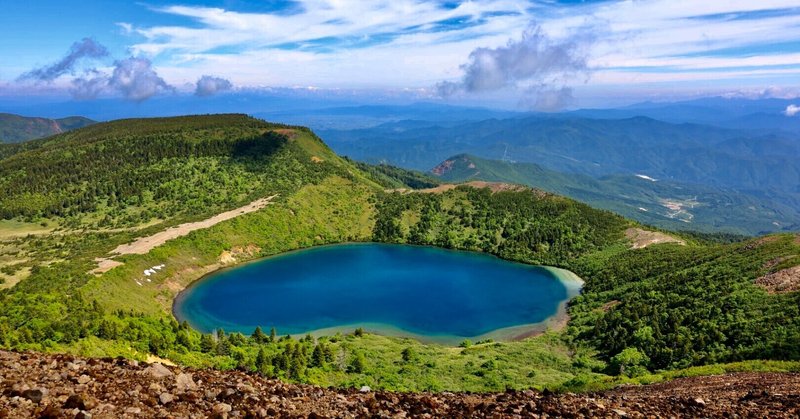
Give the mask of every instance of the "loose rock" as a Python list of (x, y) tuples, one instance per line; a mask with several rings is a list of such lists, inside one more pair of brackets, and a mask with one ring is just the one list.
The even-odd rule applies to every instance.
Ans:
[(224, 403), (219, 403), (215, 405), (213, 409), (213, 413), (227, 413), (231, 412), (232, 408), (232, 406), (228, 404)]
[(170, 370), (163, 365), (159, 363), (154, 363), (144, 370), (148, 373), (154, 378), (162, 378), (174, 375)]
[(31, 401), (35, 403), (40, 403), (44, 395), (44, 391), (37, 389), (30, 389), (22, 391), (21, 396), (22, 397)]
[[(392, 393), (366, 387), (340, 390), (290, 384), (239, 371), (221, 371), (178, 368), (170, 369), (158, 364), (140, 365), (122, 360), (82, 359), (69, 356), (0, 351), (0, 417), (104, 418), (231, 417), (507, 417), (744, 417), (797, 418), (800, 414), (800, 373), (744, 373), (719, 376), (685, 378), (648, 386), (628, 386), (592, 394), (562, 394), (532, 390), (479, 394), (445, 392), (441, 393)], [(81, 375), (89, 377), (91, 381), (79, 385)]]
[(86, 408), (85, 402), (81, 396), (73, 394), (73, 395), (69, 396), (63, 406), (64, 409), (76, 409), (85, 410)]
[(174, 400), (174, 396), (172, 394), (168, 393), (164, 392), (166, 393), (161, 393), (159, 396), (159, 401), (162, 405), (166, 405), (170, 403)]
[(193, 380), (191, 374), (181, 373), (176, 376), (176, 390), (180, 392), (191, 391), (189, 390), (194, 390), (198, 387)]

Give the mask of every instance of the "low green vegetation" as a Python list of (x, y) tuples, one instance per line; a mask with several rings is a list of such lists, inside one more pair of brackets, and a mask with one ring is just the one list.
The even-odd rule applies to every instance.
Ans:
[(0, 194), (5, 197), (0, 204), (0, 218), (20, 217), (27, 220), (54, 218), (69, 227), (109, 228), (130, 227), (156, 219), (162, 220), (216, 213), (251, 201), (266, 194), (289, 191), (321, 177), (311, 161), (297, 161), (293, 149), (298, 147), (297, 142), (277, 131), (286, 127), (234, 115), (202, 118), (168, 118), (151, 120), (144, 124), (135, 120), (125, 120), (97, 125), (38, 142), (35, 147), (0, 161)]
[(608, 359), (624, 352), (639, 361), (631, 363), (651, 370), (674, 369), (707, 364), (755, 359), (800, 360), (800, 293), (769, 294), (764, 290), (753, 285), (753, 279), (772, 271), (800, 264), (798, 240), (795, 235), (783, 235), (727, 245), (688, 246), (660, 245), (634, 251), (611, 251), (577, 259), (570, 268), (586, 280), (582, 295), (574, 300), (571, 308), (572, 320), (569, 331), (574, 340), (588, 343), (602, 350)]
[[(596, 389), (623, 383), (645, 383), (686, 375), (739, 370), (798, 370), (800, 331), (800, 293), (769, 294), (752, 283), (758, 276), (800, 264), (800, 240), (790, 233), (736, 242), (724, 237), (684, 236), (687, 246), (665, 244), (632, 250), (623, 233), (637, 223), (562, 197), (525, 189), (494, 191), (463, 186), (434, 193), (408, 191), (435, 186), (422, 175), (390, 167), (357, 165), (334, 154), (312, 133), (304, 128), (279, 126), (238, 115), (124, 121), (98, 125), (30, 144), (0, 161), (0, 186), (13, 200), (0, 202), (5, 220), (0, 221), (0, 278), (15, 278), (18, 284), (0, 291), (0, 347), (24, 350), (67, 351), (94, 356), (160, 357), (193, 367), (240, 368), (292, 381), (331, 386), (362, 386), (400, 390), (441, 390), (496, 391), (509, 388)], [(318, 338), (281, 336), (266, 329), (249, 336), (221, 331), (206, 336), (176, 321), (170, 314), (173, 299), (184, 287), (209, 272), (234, 263), (306, 247), (348, 241), (371, 241), (420, 244), (491, 253), (510, 260), (564, 267), (586, 280), (584, 291), (568, 308), (573, 319), (565, 330), (516, 342), (465, 342), (458, 348), (363, 333)], [(97, 276), (89, 272), (118, 245), (276, 193), (278, 197), (265, 208), (174, 239), (142, 255), (132, 254), (114, 257), (123, 264)], [(48, 162), (60, 176), (30, 170), (39, 160)], [(162, 263), (166, 267), (145, 281), (141, 272)], [(93, 168), (69, 171), (70, 164)], [(156, 193), (171, 184), (171, 192)], [(48, 199), (27, 199), (35, 194)]]

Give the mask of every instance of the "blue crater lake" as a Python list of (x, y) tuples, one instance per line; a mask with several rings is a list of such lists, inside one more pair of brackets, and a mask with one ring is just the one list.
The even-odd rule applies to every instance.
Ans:
[(258, 325), (267, 331), (274, 326), (280, 334), (331, 334), (359, 327), (381, 334), (412, 337), (425, 341), (452, 344), (466, 338), (512, 339), (542, 330), (564, 313), (565, 302), (580, 292), (581, 281), (568, 271), (505, 261), (490, 255), (426, 247), (369, 243), (324, 246), (282, 254), (214, 273), (191, 285), (175, 301), (174, 314), (181, 321), (186, 320), (192, 327), (207, 333), (219, 328), (250, 334)]

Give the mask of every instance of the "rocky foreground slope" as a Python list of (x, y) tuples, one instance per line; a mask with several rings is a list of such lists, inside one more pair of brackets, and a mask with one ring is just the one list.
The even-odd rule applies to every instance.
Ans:
[(752, 373), (682, 379), (655, 385), (623, 388), (595, 394), (555, 394), (529, 391), (492, 394), (416, 393), (397, 393), (326, 389), (310, 386), (288, 384), (237, 371), (192, 370), (120, 359), (84, 359), (66, 355), (48, 355), (0, 351), (0, 371), (2, 394), (0, 398), (0, 417), (86, 418), (158, 417), (162, 418), (205, 417), (671, 417), (798, 417), (800, 413), (800, 374)]

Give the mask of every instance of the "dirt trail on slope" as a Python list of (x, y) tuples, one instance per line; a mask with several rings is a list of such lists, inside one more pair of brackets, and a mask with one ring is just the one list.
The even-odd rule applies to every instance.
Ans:
[(536, 189), (514, 184), (499, 182), (475, 181), (469, 181), (471, 182), (459, 183), (446, 183), (432, 188), (420, 189), (410, 189), (406, 188), (390, 189), (384, 191), (389, 193), (393, 192), (406, 193), (416, 192), (421, 193), (443, 193), (461, 186), (467, 186), (480, 189), (488, 188), (494, 193), (502, 191), (519, 191), (529, 189), (537, 192), (541, 192)]
[(481, 394), (459, 393), (407, 393), (346, 389), (332, 389), (286, 383), (239, 371), (200, 370), (143, 363), (121, 359), (87, 359), (70, 356), (0, 351), (0, 417), (97, 418), (173, 417), (177, 418), (350, 417), (516, 418), (579, 417), (633, 418), (670, 417), (751, 417), (790, 418), (800, 415), (800, 374), (784, 373), (744, 373), (718, 376), (687, 378), (649, 386), (623, 387), (609, 391), (586, 394), (556, 394), (531, 390)]
[[(208, 228), (220, 223), (248, 213), (254, 212), (264, 208), (271, 203), (271, 201), (279, 195), (272, 195), (272, 196), (254, 201), (245, 206), (219, 214), (205, 220), (177, 225), (147, 237), (142, 237), (137, 239), (131, 243), (120, 245), (111, 252), (113, 256), (131, 254), (147, 254), (150, 250), (163, 244), (170, 240), (185, 236), (196, 230)], [(94, 273), (103, 273), (117, 266), (121, 265), (121, 263), (107, 258), (97, 258), (98, 268), (92, 271)]]
[(645, 230), (638, 228), (629, 228), (625, 231), (625, 235), (632, 243), (632, 249), (641, 249), (655, 244), (674, 243), (681, 245), (686, 245), (685, 241), (663, 233)]

